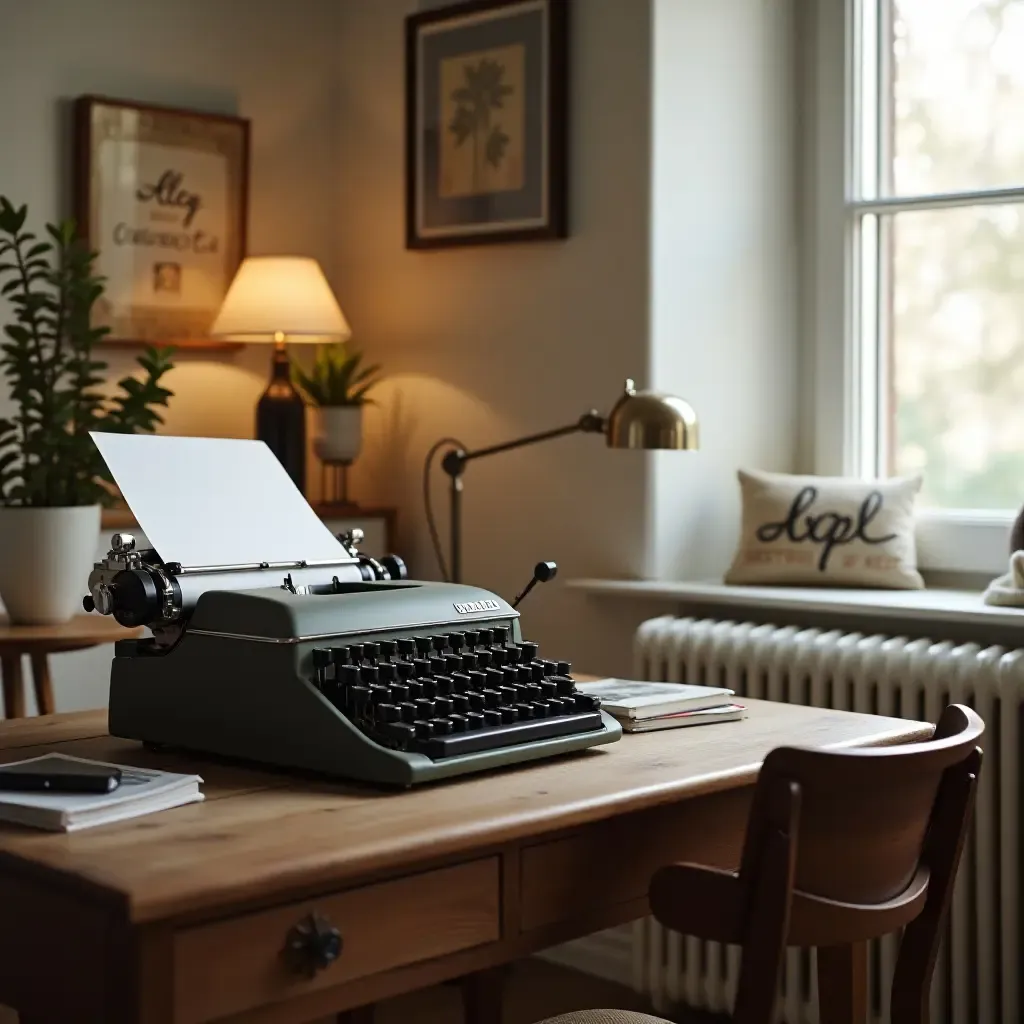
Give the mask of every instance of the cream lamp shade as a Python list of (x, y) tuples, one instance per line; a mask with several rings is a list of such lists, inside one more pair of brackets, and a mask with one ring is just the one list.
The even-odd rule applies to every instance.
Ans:
[(238, 269), (211, 330), (212, 337), (245, 342), (327, 343), (344, 341), (351, 337), (351, 330), (319, 264), (315, 259), (295, 256), (247, 257)]

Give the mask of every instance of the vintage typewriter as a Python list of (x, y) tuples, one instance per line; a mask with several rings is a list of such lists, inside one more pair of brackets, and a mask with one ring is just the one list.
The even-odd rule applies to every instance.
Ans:
[(150, 626), (152, 637), (117, 642), (111, 675), (109, 725), (112, 735), (170, 747), (378, 783), (405, 786), (559, 754), (618, 739), (622, 730), (593, 697), (576, 690), (568, 663), (542, 657), (537, 645), (523, 639), (518, 611), (496, 595), (471, 586), (409, 581), (398, 558), (374, 559), (358, 552), (359, 531), (343, 536), (337, 561), (190, 567), (161, 558), (155, 550), (138, 550), (131, 535), (116, 535), (109, 553), (91, 572), (85, 608), (112, 615), (125, 626)]

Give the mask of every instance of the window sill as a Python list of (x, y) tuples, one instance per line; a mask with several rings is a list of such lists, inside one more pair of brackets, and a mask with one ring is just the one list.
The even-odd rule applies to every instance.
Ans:
[(651, 601), (656, 600), (740, 609), (775, 610), (782, 612), (818, 611), (870, 620), (930, 623), (974, 624), (989, 627), (1006, 627), (1024, 629), (1024, 609), (984, 605), (980, 591), (933, 589), (906, 591), (786, 587), (729, 586), (716, 582), (697, 582), (597, 579), (578, 579), (567, 582), (568, 587), (595, 596)]

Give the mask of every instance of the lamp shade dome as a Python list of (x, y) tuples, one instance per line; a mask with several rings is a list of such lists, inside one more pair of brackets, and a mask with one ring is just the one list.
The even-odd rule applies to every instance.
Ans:
[(297, 256), (262, 256), (246, 258), (238, 269), (211, 330), (211, 336), (245, 342), (266, 342), (285, 340), (289, 342), (324, 343), (346, 341), (352, 333), (319, 263), (315, 259)]
[(632, 380), (627, 378), (623, 394), (608, 415), (606, 429), (607, 447), (621, 449), (643, 449), (696, 450), (699, 446), (697, 414), (688, 403), (679, 397), (652, 391), (637, 391)]

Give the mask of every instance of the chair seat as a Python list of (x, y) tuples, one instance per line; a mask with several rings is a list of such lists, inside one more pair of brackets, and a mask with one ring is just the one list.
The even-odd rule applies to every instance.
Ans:
[(592, 1009), (572, 1012), (545, 1020), (539, 1024), (672, 1024), (669, 1021), (642, 1013), (629, 1011), (602, 1009)]

